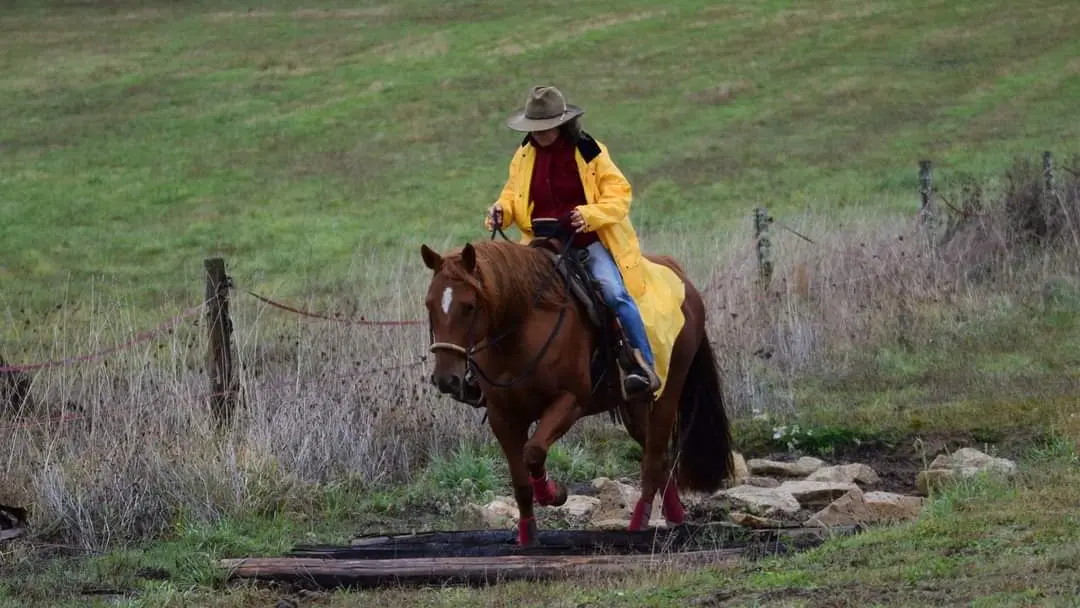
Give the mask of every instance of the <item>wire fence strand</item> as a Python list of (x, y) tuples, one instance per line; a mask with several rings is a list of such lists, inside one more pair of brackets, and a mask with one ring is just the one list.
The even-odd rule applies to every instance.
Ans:
[(6, 364), (0, 365), (0, 373), (22, 373), (44, 369), (66, 366), (76, 363), (94, 360), (132, 348), (140, 343), (148, 341), (168, 331), (185, 319), (200, 313), (209, 301), (205, 301), (200, 304), (184, 311), (178, 315), (154, 328), (138, 333), (131, 339), (111, 347), (87, 354), (73, 356), (60, 359), (28, 364)]

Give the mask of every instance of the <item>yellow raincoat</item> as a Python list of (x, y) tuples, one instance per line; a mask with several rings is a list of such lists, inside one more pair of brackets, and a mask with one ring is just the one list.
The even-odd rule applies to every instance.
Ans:
[[(684, 323), (681, 306), (685, 296), (684, 285), (675, 273), (667, 267), (649, 261), (643, 255), (629, 217), (632, 194), (629, 182), (611, 159), (606, 146), (583, 133), (575, 154), (587, 202), (578, 208), (586, 224), (584, 231), (594, 231), (608, 249), (619, 268), (628, 292), (638, 305), (656, 363), (655, 370), (660, 382), (656, 397), (664, 390), (674, 342)], [(527, 137), (510, 162), (508, 179), (497, 201), (503, 212), (503, 230), (515, 223), (522, 234), (522, 243), (532, 240), (531, 218), (534, 203), (528, 198), (535, 157), (535, 148)], [(493, 228), (488, 217), (484, 222), (489, 231)]]

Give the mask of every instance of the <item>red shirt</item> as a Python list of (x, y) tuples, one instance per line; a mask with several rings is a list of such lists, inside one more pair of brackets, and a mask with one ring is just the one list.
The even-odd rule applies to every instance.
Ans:
[[(569, 231), (573, 231), (569, 215), (575, 207), (586, 204), (586, 198), (579, 173), (575, 155), (576, 147), (572, 141), (562, 136), (545, 148), (535, 144), (535, 160), (530, 187), (530, 197), (534, 205), (531, 218), (562, 218), (564, 227)], [(595, 232), (577, 234), (573, 240), (573, 246), (582, 248), (598, 240)]]

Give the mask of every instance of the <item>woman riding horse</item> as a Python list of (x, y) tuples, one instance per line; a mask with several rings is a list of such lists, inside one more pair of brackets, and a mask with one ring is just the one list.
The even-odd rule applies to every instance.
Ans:
[[(583, 110), (567, 104), (554, 87), (534, 87), (524, 108), (508, 121), (512, 128), (529, 133), (510, 163), (510, 177), (485, 221), (489, 229), (519, 226), (525, 244), (483, 239), (442, 255), (423, 244), (421, 252), (425, 266), (433, 272), (425, 297), (434, 363), (431, 380), (440, 392), (472, 404), (485, 403), (488, 422), (506, 458), (519, 514), (518, 543), (524, 547), (538, 542), (534, 506), (560, 506), (567, 500), (567, 489), (548, 476), (546, 465), (549, 449), (581, 418), (614, 411), (641, 449), (641, 490), (627, 528), (641, 531), (647, 524), (655, 497), (662, 496), (661, 511), (670, 526), (684, 523), (685, 513), (679, 497), (680, 490), (711, 493), (719, 489), (732, 470), (730, 424), (725, 411), (720, 374), (707, 334), (705, 302), (676, 260), (669, 256), (643, 255), (629, 220), (630, 186), (601, 144), (581, 131), (577, 121)], [(592, 356), (604, 338), (560, 282), (560, 269), (541, 248), (527, 246), (541, 232), (541, 217), (565, 222), (566, 243), (588, 254), (587, 269), (601, 285), (604, 300), (614, 309), (642, 367), (621, 387), (613, 375), (594, 376)], [(653, 391), (631, 400), (629, 393)]]
[(539, 219), (557, 219), (566, 231), (574, 235), (570, 247), (587, 251), (585, 267), (600, 289), (603, 300), (614, 311), (634, 353), (638, 369), (627, 370), (624, 389), (628, 395), (657, 391), (660, 386), (653, 349), (637, 301), (645, 289), (642, 255), (629, 215), (632, 187), (611, 158), (605, 146), (583, 131), (579, 125), (584, 109), (567, 103), (559, 90), (552, 86), (534, 86), (529, 93), (524, 107), (513, 114), (507, 122), (511, 129), (528, 134), (511, 160), (508, 179), (497, 201), (489, 209), (484, 222), (488, 230), (505, 229), (516, 223), (527, 241), (533, 237), (533, 223)]

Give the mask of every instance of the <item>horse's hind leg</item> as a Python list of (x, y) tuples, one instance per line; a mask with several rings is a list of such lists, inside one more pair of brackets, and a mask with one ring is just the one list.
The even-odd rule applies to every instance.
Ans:
[(663, 499), (662, 512), (669, 523), (675, 525), (683, 523), (684, 513), (674, 484), (669, 481), (668, 461), (666, 450), (669, 444), (677, 410), (677, 401), (671, 397), (672, 391), (666, 391), (660, 400), (649, 408), (644, 430), (645, 437), (641, 467), (641, 495), (634, 508), (629, 526), (631, 532), (643, 529), (648, 520), (657, 493), (663, 488)]
[[(657, 465), (643, 457), (641, 465), (641, 477), (644, 492), (645, 479), (651, 475), (655, 475), (660, 479), (655, 483), (663, 487), (661, 513), (670, 525), (679, 525), (685, 522), (685, 512), (678, 491), (674, 477), (671, 473), (671, 460), (662, 449)], [(629, 434), (642, 448), (644, 454), (647, 442), (647, 429), (650, 422), (650, 406), (643, 404), (636, 407), (629, 408), (624, 416), (624, 424)], [(647, 515), (651, 513), (652, 500), (642, 505), (638, 516), (637, 529), (644, 525)], [(663, 472), (659, 474), (651, 473), (653, 469)]]

